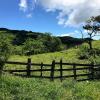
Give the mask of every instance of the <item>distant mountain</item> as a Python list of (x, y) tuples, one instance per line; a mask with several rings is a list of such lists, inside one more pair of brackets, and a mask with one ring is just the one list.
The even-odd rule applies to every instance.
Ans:
[(71, 47), (77, 45), (81, 45), (82, 43), (87, 41), (87, 39), (76, 38), (68, 36), (62, 36), (64, 37), (59, 37), (61, 40), (63, 44), (67, 44), (68, 47)]
[[(45, 33), (35, 32), (23, 30), (13, 30), (5, 28), (0, 28), (0, 31), (4, 32), (3, 31), (5, 32), (3, 33), (12, 34), (16, 36), (16, 38), (14, 40), (14, 44), (19, 45), (21, 45), (27, 38), (31, 38), (35, 39), (39, 37), (40, 36), (45, 36), (46, 34)], [(68, 36), (64, 36), (62, 37), (58, 37), (61, 41), (63, 44), (67, 44), (69, 47), (75, 45), (81, 44), (86, 41), (89, 39), (86, 39), (76, 38)]]
[(23, 30), (13, 30), (5, 28), (0, 28), (0, 31), (5, 34), (11, 34), (15, 36), (14, 42), (12, 42), (16, 45), (20, 45), (24, 43), (27, 38), (31, 38), (35, 39), (39, 37), (40, 36), (46, 35), (44, 33), (36, 32), (29, 31)]

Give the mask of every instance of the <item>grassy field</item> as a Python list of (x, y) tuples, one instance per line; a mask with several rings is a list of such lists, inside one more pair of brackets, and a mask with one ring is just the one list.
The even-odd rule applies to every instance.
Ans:
[[(5, 72), (1, 78), (0, 76), (0, 100), (100, 100), (100, 81), (92, 81), (78, 82), (68, 79), (61, 82), (58, 80), (53, 81), (55, 82), (51, 82), (48, 80), (44, 79), (26, 78), (17, 77), (9, 74), (5, 74)], [(61, 59), (63, 59), (63, 62), (67, 62), (84, 63), (90, 63), (89, 60), (79, 60), (78, 57), (77, 53), (78, 53), (80, 49), (78, 48), (71, 48), (71, 49), (59, 52), (52, 53), (42, 54), (31, 56), (30, 57), (32, 60), (32, 62), (39, 63), (43, 62), (46, 63), (51, 63), (54, 58), (57, 62), (58, 61)], [(9, 58), (9, 61), (15, 61), (26, 62), (29, 57), (27, 56), (22, 56), (14, 55)], [(100, 41), (94, 41), (93, 43), (93, 47), (96, 48), (100, 48)], [(11, 66), (5, 65), (5, 68), (3, 69), (10, 69), (14, 68), (16, 69), (21, 67), (19, 66)], [(100, 57), (97, 57), (98, 61), (100, 61)]]
[[(87, 60), (80, 60), (78, 59), (78, 55), (77, 54), (80, 50), (81, 49), (75, 47), (64, 51), (63, 51), (52, 53), (48, 53), (35, 55), (28, 57), (30, 56), (23, 56), (15, 55), (14, 57), (14, 55), (9, 58), (9, 61), (19, 61), (26, 62), (28, 58), (31, 58), (32, 60), (32, 62), (42, 63), (41, 62), (47, 63), (51, 63), (52, 61), (53, 60), (60, 61), (61, 58), (63, 61), (64, 62), (71, 62), (75, 63), (73, 62), (78, 63), (88, 63), (90, 62), (86, 59)], [(94, 41), (93, 44), (93, 48), (99, 48), (100, 50), (100, 41)], [(82, 45), (86, 45), (88, 44), (84, 44)]]
[(78, 82), (67, 80), (63, 81), (62, 83), (58, 81), (51, 82), (44, 79), (37, 79), (31, 78), (33, 79), (21, 78), (17, 77), (9, 75), (10, 74), (6, 74), (1, 77), (3, 78), (0, 78), (0, 100), (100, 100), (100, 81), (95, 81), (87, 82), (89, 81), (82, 82)]

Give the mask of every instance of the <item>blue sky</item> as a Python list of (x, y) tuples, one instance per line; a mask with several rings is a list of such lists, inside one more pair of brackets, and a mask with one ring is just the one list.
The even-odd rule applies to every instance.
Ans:
[[(3, 27), (11, 29), (25, 30), (29, 30), (37, 32), (50, 32), (54, 35), (58, 36), (59, 35), (63, 36), (64, 35), (68, 35), (76, 37), (81, 37), (81, 34), (79, 34), (81, 27), (79, 27), (88, 17), (89, 19), (89, 15), (86, 15), (86, 11), (84, 17), (82, 12), (82, 16), (78, 17), (76, 17), (74, 16), (80, 14), (81, 10), (83, 10), (83, 8), (76, 10), (78, 5), (81, 4), (84, 6), (83, 4), (87, 3), (86, 2), (91, 0), (81, 0), (85, 2), (79, 2), (81, 1), (79, 0), (75, 0), (75, 2), (71, 2), (74, 0), (0, 0), (0, 27)], [(95, 0), (93, 0), (96, 5), (99, 3)], [(92, 8), (88, 5), (86, 6), (91, 8), (90, 9), (89, 11), (91, 11)], [(96, 13), (91, 13), (94, 15), (98, 14), (98, 12)], [(100, 9), (100, 4), (98, 6)]]

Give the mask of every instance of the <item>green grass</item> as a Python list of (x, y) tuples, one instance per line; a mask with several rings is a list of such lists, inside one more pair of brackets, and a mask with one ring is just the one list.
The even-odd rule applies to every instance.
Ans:
[(62, 83), (58, 81), (51, 82), (44, 79), (37, 79), (31, 78), (33, 79), (21, 78), (17, 77), (9, 75), (10, 74), (6, 74), (1, 77), (3, 78), (0, 78), (0, 100), (100, 100), (100, 81), (94, 81), (88, 82), (89, 81), (82, 82), (78, 82), (67, 80), (63, 81)]
[[(63, 61), (63, 62), (67, 62), (80, 63), (89, 63), (89, 61), (87, 60), (79, 60), (78, 57), (77, 53), (81, 50), (78, 48), (72, 48), (64, 51), (63, 51), (52, 53), (47, 53), (43, 54), (33, 55), (29, 57), (30, 56), (23, 56), (15, 55), (14, 57), (14, 55), (10, 57), (10, 59), (8, 60), (13, 61), (19, 61), (26, 62), (28, 58), (31, 58), (32, 60), (32, 62), (42, 63), (41, 62), (47, 63), (51, 63), (52, 61), (53, 60), (60, 61), (61, 58)], [(93, 48), (99, 48), (100, 50), (100, 41), (94, 41), (93, 44)], [(87, 45), (86, 43), (85, 45)]]
[[(0, 100), (100, 100), (100, 81), (94, 81), (76, 82), (75, 81), (68, 79), (64, 80), (62, 83), (58, 80), (53, 81), (55, 82), (50, 82), (49, 80), (45, 79), (26, 78), (17, 77), (9, 74), (8, 74), (3, 74), (3, 75), (0, 79)], [(63, 59), (63, 62), (67, 62), (84, 63), (89, 63), (89, 61), (87, 60), (79, 60), (77, 54), (79, 51), (79, 49), (77, 48), (71, 48), (71, 49), (59, 52), (52, 53), (48, 53), (36, 55), (30, 56), (30, 59), (31, 57), (33, 63), (42, 63), (40, 62), (46, 63), (50, 63), (55, 59), (56, 61), (60, 61), (60, 59)], [(28, 56), (22, 56), (14, 55), (9, 58), (9, 61), (14, 61), (27, 62), (27, 60)], [(17, 69), (21, 68), (21, 69), (25, 68), (25, 66), (7, 65), (5, 65), (4, 69)], [(100, 41), (94, 41), (93, 43), (93, 47), (95, 48), (99, 48), (100, 50)], [(100, 57), (96, 58), (100, 63)], [(48, 75), (48, 73), (45, 74)], [(68, 65), (67, 67), (69, 67)]]
[[(73, 48), (71, 49), (70, 49), (66, 51), (57, 52), (53, 53), (48, 53), (44, 54), (34, 55), (29, 58), (31, 58), (33, 63), (39, 63), (43, 62), (44, 63), (51, 64), (54, 59), (58, 62), (61, 60), (59, 59), (63, 59), (63, 62), (69, 62), (80, 63), (88, 63), (88, 61), (84, 61), (84, 62), (83, 61), (78, 59), (77, 56), (78, 49)], [(20, 56), (17, 55), (13, 56), (8, 60), (12, 61), (27, 62), (28, 57), (26, 56)], [(26, 66), (18, 65), (7, 65), (6, 64), (5, 69), (26, 69)], [(63, 75), (73, 75), (73, 71), (70, 71), (66, 73), (66, 70), (65, 72), (64, 70)], [(43, 71), (43, 76), (50, 76), (50, 72), (46, 72), (48, 71), (44, 72)], [(32, 66), (31, 69), (40, 69), (40, 66)], [(36, 73), (38, 72), (34, 72), (30, 74), (35, 75), (40, 75), (40, 72)], [(63, 68), (73, 68), (73, 66), (67, 66), (63, 65)], [(60, 74), (60, 72), (55, 72), (55, 76), (59, 76)], [(56, 69), (61, 67), (58, 65), (55, 66)], [(48, 68), (50, 69), (51, 67), (43, 67), (44, 69), (48, 69)], [(82, 71), (77, 73), (82, 73), (80, 74), (85, 73), (87, 73)], [(25, 74), (27, 73), (22, 73)], [(84, 78), (86, 78), (85, 76)]]

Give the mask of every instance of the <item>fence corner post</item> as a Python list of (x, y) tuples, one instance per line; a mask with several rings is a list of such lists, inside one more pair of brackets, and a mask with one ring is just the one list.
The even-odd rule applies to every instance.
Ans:
[(27, 77), (30, 77), (31, 73), (30, 69), (31, 71), (31, 58), (28, 58), (27, 65)]

